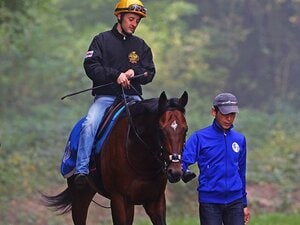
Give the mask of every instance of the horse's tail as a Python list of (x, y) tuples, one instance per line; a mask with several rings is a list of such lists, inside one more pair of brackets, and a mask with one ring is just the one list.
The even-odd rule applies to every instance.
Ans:
[(72, 200), (71, 193), (69, 187), (60, 193), (56, 195), (50, 196), (52, 195), (47, 195), (43, 193), (41, 193), (42, 197), (42, 201), (45, 206), (50, 208), (54, 208), (54, 211), (57, 211), (59, 215), (65, 214), (70, 212), (72, 208)]

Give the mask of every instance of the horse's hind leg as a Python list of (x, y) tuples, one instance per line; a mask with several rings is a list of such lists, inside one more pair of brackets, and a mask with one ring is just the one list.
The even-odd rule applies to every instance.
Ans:
[(86, 225), (86, 222), (88, 211), (89, 206), (96, 192), (89, 188), (88, 187), (81, 190), (77, 189), (76, 190), (76, 186), (73, 191), (72, 208), (72, 217), (74, 225)]

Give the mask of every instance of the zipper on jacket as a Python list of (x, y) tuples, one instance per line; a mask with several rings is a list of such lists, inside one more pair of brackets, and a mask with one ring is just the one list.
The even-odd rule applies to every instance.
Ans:
[(228, 154), (227, 143), (227, 135), (226, 131), (224, 131), (224, 135), (225, 149), (225, 192), (224, 190), (225, 203), (226, 205), (228, 203), (228, 199), (227, 201), (228, 197), (228, 156), (227, 152)]

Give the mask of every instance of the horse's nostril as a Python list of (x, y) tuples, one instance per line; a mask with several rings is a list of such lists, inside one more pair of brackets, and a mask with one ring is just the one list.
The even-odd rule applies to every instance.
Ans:
[(168, 172), (168, 179), (170, 183), (175, 183), (179, 181), (181, 177), (181, 173), (180, 172), (176, 172), (174, 173), (172, 169), (169, 169)]
[(177, 178), (178, 176), (179, 178), (183, 175), (182, 174), (181, 170), (174, 170), (173, 168), (169, 168), (168, 171), (168, 176), (171, 177)]

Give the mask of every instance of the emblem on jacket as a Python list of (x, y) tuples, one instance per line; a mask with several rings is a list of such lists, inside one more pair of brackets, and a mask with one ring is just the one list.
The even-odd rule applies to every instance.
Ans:
[(87, 51), (85, 57), (86, 58), (92, 57), (94, 52), (95, 51)]
[(133, 51), (129, 53), (128, 58), (129, 58), (129, 62), (135, 64), (139, 61), (139, 57), (137, 53), (135, 52), (137, 51)]
[(232, 144), (232, 148), (234, 152), (238, 153), (240, 151), (240, 147), (239, 147), (238, 143), (234, 142)]

